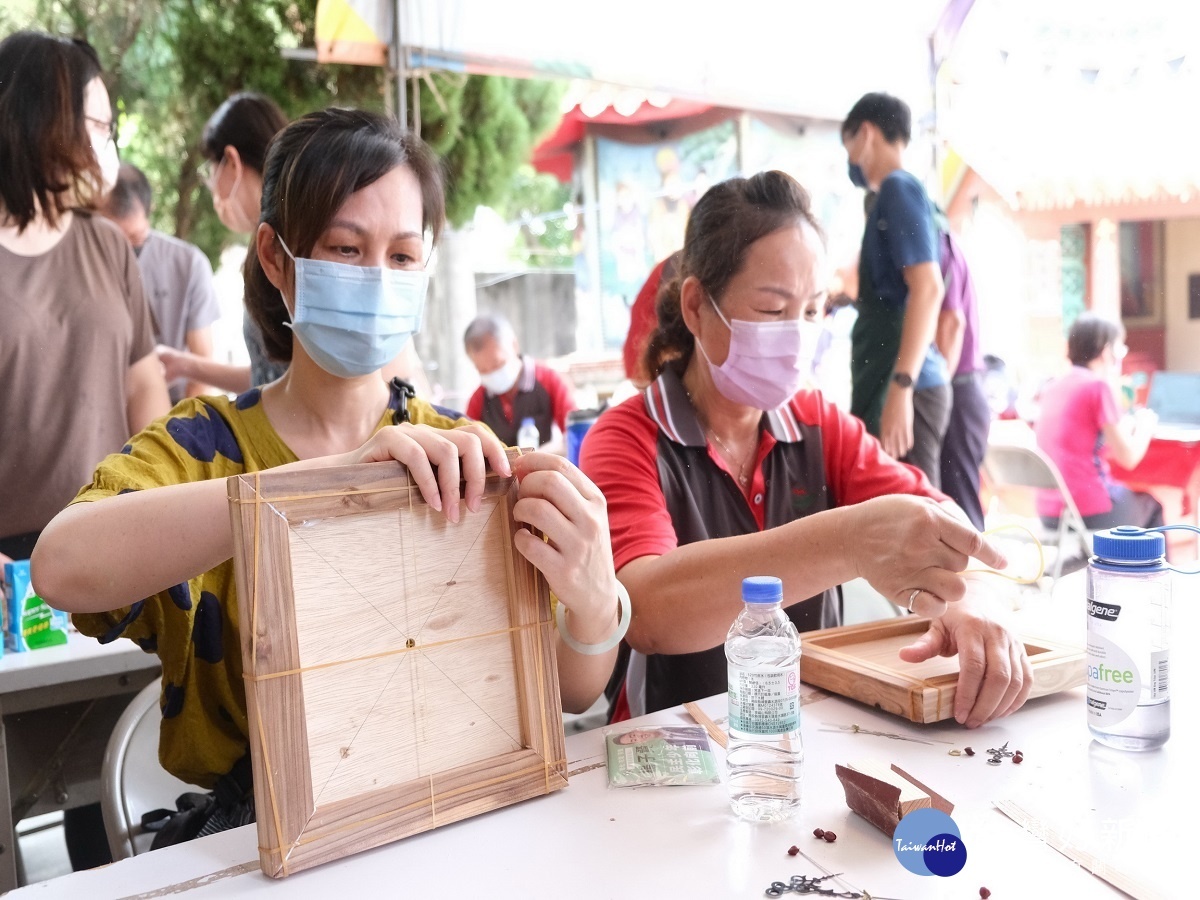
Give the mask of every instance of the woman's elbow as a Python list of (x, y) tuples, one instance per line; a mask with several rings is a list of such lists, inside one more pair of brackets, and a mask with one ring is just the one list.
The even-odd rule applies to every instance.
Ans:
[(63, 535), (63, 529), (55, 527), (56, 519), (43, 532), (36, 544), (31, 557), (30, 574), (33, 587), (39, 597), (52, 607), (69, 612), (83, 612), (73, 600), (86, 595), (85, 589), (78, 582), (78, 574), (73, 570), (71, 544)]

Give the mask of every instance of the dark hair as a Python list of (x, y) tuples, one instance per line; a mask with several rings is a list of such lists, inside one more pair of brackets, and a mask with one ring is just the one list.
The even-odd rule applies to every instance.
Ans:
[(201, 151), (211, 163), (219, 163), (223, 157), (227, 146), (233, 146), (238, 152), (242, 163), (260, 174), (264, 171), (267, 150), (272, 138), (288, 124), (287, 118), (275, 102), (261, 94), (250, 92), (239, 92), (226, 99), (209, 118), (203, 129), (201, 137)]
[(85, 87), (102, 72), (96, 53), (89, 45), (32, 31), (19, 31), (0, 41), (0, 161), (0, 200), (4, 212), (22, 232), (41, 212), (50, 228), (56, 227), (60, 216), (76, 204), (93, 205), (101, 183), (101, 169), (90, 144), (84, 113)]
[(675, 274), (660, 285), (656, 300), (657, 326), (650, 336), (643, 359), (645, 369), (653, 379), (674, 359), (686, 366), (694, 350), (695, 342), (683, 319), (681, 307), (681, 285), (690, 275), (695, 277), (718, 305), (730, 280), (740, 272), (750, 246), (761, 238), (786, 227), (806, 223), (820, 234), (821, 230), (812, 212), (808, 192), (785, 172), (773, 170), (759, 173), (749, 178), (736, 177), (714, 185), (700, 199), (691, 211), (686, 227), (684, 244)]
[(1068, 357), (1073, 365), (1085, 366), (1100, 356), (1105, 348), (1112, 344), (1120, 337), (1122, 330), (1118, 324), (1091, 313), (1086, 312), (1079, 315), (1070, 327), (1068, 338)]
[[(307, 257), (340, 208), (352, 194), (368, 186), (401, 165), (411, 169), (422, 189), (423, 225), (436, 243), (445, 221), (444, 187), (440, 163), (423, 141), (390, 118), (364, 111), (333, 108), (303, 116), (280, 132), (271, 143), (264, 168), (260, 221), (273, 227), (296, 257)], [(262, 332), (267, 355), (278, 361), (291, 361), (292, 335), (282, 294), (271, 284), (252, 246), (244, 267), (245, 306)]]
[(135, 212), (135, 203), (140, 205), (147, 217), (152, 209), (152, 191), (148, 179), (141, 170), (129, 163), (122, 163), (116, 181), (106, 200), (107, 212), (115, 218), (122, 219)]
[(854, 136), (864, 122), (870, 122), (878, 128), (889, 143), (894, 143), (898, 140), (907, 145), (911, 139), (911, 112), (909, 106), (902, 100), (886, 93), (876, 92), (866, 94), (856, 102), (843, 123), (841, 132), (844, 139)]

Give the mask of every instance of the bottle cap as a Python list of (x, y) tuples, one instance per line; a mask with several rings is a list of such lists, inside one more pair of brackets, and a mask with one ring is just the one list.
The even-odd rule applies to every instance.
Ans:
[(742, 580), (742, 599), (748, 603), (774, 603), (782, 600), (782, 583), (779, 578), (771, 576), (751, 576)]
[(1158, 561), (1165, 555), (1165, 540), (1162, 534), (1134, 526), (1119, 526), (1108, 530), (1097, 532), (1093, 537), (1093, 551), (1096, 556), (1108, 561), (1137, 563)]

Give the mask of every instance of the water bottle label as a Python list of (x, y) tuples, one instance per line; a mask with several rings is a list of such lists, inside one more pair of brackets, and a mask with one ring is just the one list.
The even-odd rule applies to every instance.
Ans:
[(728, 699), (730, 728), (746, 734), (772, 735), (793, 731), (799, 728), (800, 707), (799, 696), (799, 664), (782, 670), (776, 667), (766, 667), (758, 669), (731, 669), (729, 673)]
[(1123, 721), (1136, 710), (1142, 687), (1142, 680), (1137, 666), (1128, 654), (1110, 640), (1096, 633), (1089, 633), (1087, 641), (1087, 707), (1088, 721), (1091, 726), (1102, 729), (1108, 729)]

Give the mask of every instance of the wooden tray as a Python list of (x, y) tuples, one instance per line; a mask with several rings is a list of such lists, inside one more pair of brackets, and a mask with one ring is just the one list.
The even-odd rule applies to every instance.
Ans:
[[(926, 631), (931, 620), (923, 617), (905, 616), (878, 622), (815, 631), (802, 634), (801, 680), (805, 683), (870, 705), (920, 724), (952, 719), (958, 672), (958, 657), (936, 657), (914, 665), (900, 660), (898, 652)], [(1035, 676), (1031, 697), (1044, 696), (1084, 684), (1086, 676), (1084, 649), (1041, 639), (1026, 639), (1025, 646)]]
[(229, 485), (261, 868), (274, 878), (566, 786), (565, 743), (546, 582), (513, 547), (515, 479), (489, 474), (480, 513), (465, 512), (457, 526), (426, 505), (403, 467), (395, 462), (298, 472), (265, 472), (231, 478)]

